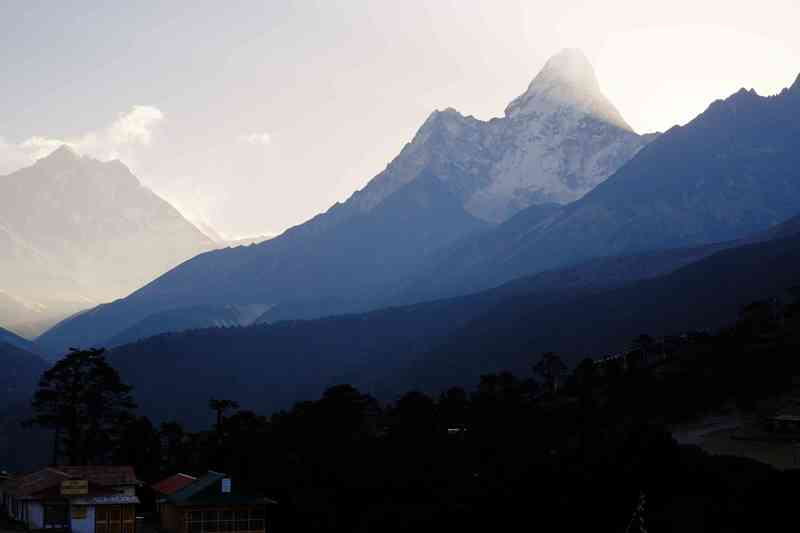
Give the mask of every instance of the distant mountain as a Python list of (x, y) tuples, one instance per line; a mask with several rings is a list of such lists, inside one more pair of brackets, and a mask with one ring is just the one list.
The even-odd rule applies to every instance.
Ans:
[(464, 243), (417, 276), (419, 280), (406, 290), (405, 300), (441, 297), (494, 286), (523, 275), (576, 263), (592, 257), (610, 256), (729, 240), (764, 230), (797, 213), (800, 203), (800, 124), (800, 81), (776, 96), (762, 97), (751, 91), (742, 90), (724, 100), (717, 101), (686, 126), (673, 128), (650, 144), (612, 176), (582, 198), (542, 218), (537, 205), (490, 231)]
[(65, 318), (94, 305), (91, 301), (63, 301), (41, 298), (34, 302), (21, 299), (4, 291), (0, 291), (0, 324), (20, 335), (29, 339), (33, 339)]
[[(728, 244), (661, 252), (632, 257), (596, 260), (567, 271), (540, 274), (491, 291), (452, 299), (308, 321), (291, 321), (241, 328), (219, 328), (161, 335), (111, 350), (109, 358), (127, 380), (138, 388), (137, 399), (147, 414), (206, 423), (195, 407), (209, 396), (234, 397), (250, 408), (270, 410), (288, 406), (297, 400), (318, 395), (325, 386), (345, 381), (385, 398), (414, 387), (435, 390), (441, 386), (474, 383), (480, 374), (507, 369), (527, 373), (532, 360), (548, 349), (560, 352), (572, 363), (587, 355), (600, 355), (626, 348), (637, 334), (663, 335), (719, 326), (735, 319), (740, 308), (750, 302), (781, 295), (800, 282), (800, 234), (792, 237), (735, 246)], [(179, 375), (184, 385), (179, 399), (174, 396), (174, 383)], [(658, 272), (666, 263), (678, 269), (665, 274)], [(618, 277), (607, 285), (607, 272), (618, 272)]]
[(30, 341), (6, 329), (0, 328), (0, 343), (8, 344), (32, 353), (38, 353), (39, 349)]
[(13, 403), (30, 399), (41, 376), (48, 366), (40, 356), (25, 350), (16, 345), (4, 342), (0, 336), (0, 366), (3, 370), (0, 374), (0, 406), (4, 407)]
[(209, 305), (269, 304), (279, 316), (319, 316), (374, 307), (387, 294), (397, 293), (412, 273), (419, 271), (444, 249), (503, 220), (532, 205), (563, 203), (579, 198), (622, 165), (652, 139), (635, 134), (601, 92), (591, 66), (581, 52), (567, 50), (550, 59), (523, 94), (509, 105), (503, 117), (483, 122), (450, 109), (433, 113), (387, 168), (345, 202), (265, 243), (204, 254), (177, 268), (123, 300), (106, 305), (61, 324), (40, 339), (55, 353), (70, 345), (101, 344), (150, 316), (166, 310)]
[(49, 456), (52, 444), (52, 432), (38, 428), (23, 429), (22, 422), (34, 415), (31, 406), (31, 400), (39, 380), (49, 366), (41, 357), (14, 344), (4, 342), (3, 331), (0, 329), (0, 465), (13, 471), (22, 471), (34, 468)]
[(173, 332), (212, 327), (229, 327), (248, 326), (253, 324), (268, 311), (269, 306), (258, 304), (249, 305), (225, 305), (215, 306), (209, 305), (167, 310), (152, 315), (114, 336), (105, 345), (110, 347), (132, 342), (166, 332)]
[(776, 298), (795, 299), (800, 279), (800, 235), (744, 245), (719, 252), (667, 275), (637, 282), (618, 288), (556, 302), (538, 301), (533, 299), (515, 298), (467, 325), (441, 345), (415, 362), (408, 371), (395, 373), (384, 381), (385, 389), (391, 391), (414, 382), (418, 387), (435, 389), (453, 382), (471, 383), (485, 372), (505, 369), (515, 372), (525, 372), (533, 361), (544, 351), (559, 351), (569, 364), (576, 364), (582, 357), (610, 354), (627, 349), (634, 338), (643, 333), (658, 336), (719, 328), (734, 321), (745, 306), (753, 302)]
[(246, 245), (261, 243), (275, 236), (273, 235), (258, 235), (247, 237), (237, 238), (231, 239), (224, 237), (209, 224), (203, 221), (192, 221), (193, 224), (204, 234), (213, 241), (217, 248), (221, 248)]
[(0, 264), (0, 289), (25, 301), (98, 302), (123, 296), (185, 260), (199, 253), (213, 248), (211, 241), (181, 216), (179, 212), (140, 183), (127, 167), (118, 161), (102, 162), (81, 156), (64, 146), (31, 166), (0, 178), (0, 249), (4, 250)]
[[(745, 240), (621, 257), (596, 259), (573, 267), (522, 278), (495, 289), (456, 298), (307, 321), (290, 321), (236, 328), (215, 328), (163, 334), (112, 349), (109, 357), (129, 381), (148, 392), (136, 396), (146, 413), (204, 424), (204, 415), (197, 413), (196, 404), (209, 394), (234, 397), (255, 409), (276, 409), (317, 394), (326, 386), (344, 381), (385, 397), (410, 388), (473, 383), (479, 373), (511, 368), (527, 372), (530, 360), (544, 350), (562, 351), (570, 362), (585, 355), (623, 349), (638, 333), (667, 334), (720, 325), (735, 317), (741, 305), (778, 294), (800, 282), (800, 230), (796, 217), (781, 226), (780, 234), (791, 238), (763, 243), (764, 235)], [(177, 376), (187, 377), (181, 398), (168, 402)]]
[(255, 244), (259, 244), (268, 240), (274, 238), (275, 234), (265, 234), (263, 235), (258, 235), (233, 239), (226, 241), (226, 246), (234, 247), (237, 246), (247, 246)]
[(426, 170), (448, 184), (470, 213), (485, 220), (499, 223), (527, 206), (544, 203), (566, 203), (579, 198), (604, 180), (651, 140), (650, 136), (641, 137), (633, 132), (610, 101), (602, 94), (593, 69), (584, 55), (578, 50), (564, 50), (549, 60), (524, 93), (509, 104), (503, 117), (484, 122), (451, 109), (433, 113), (419, 130), (414, 139), (387, 168), (348, 201), (362, 210), (368, 210)]

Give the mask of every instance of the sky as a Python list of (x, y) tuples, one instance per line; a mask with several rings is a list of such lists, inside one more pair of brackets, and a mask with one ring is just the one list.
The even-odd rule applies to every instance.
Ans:
[(113, 2), (0, 0), (0, 176), (27, 165), (65, 141), (92, 158), (123, 160), (145, 184), (172, 203), (191, 220), (207, 224), (228, 238), (278, 233), (342, 201), (386, 167), (433, 110), (450, 107), (485, 120), (502, 114), (506, 104), (523, 91), (548, 58), (563, 48), (581, 48), (594, 65), (602, 88), (624, 117), (638, 132), (662, 131), (692, 119), (714, 101), (745, 87), (770, 95), (791, 84), (800, 72), (800, 2), (767, 0), (758, 3), (709, 0), (627, 1), (404, 0), (270, 1)]

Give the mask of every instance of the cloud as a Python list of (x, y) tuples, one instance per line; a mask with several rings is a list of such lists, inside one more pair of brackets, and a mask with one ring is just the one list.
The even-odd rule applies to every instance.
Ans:
[(139, 147), (151, 145), (155, 131), (164, 118), (162, 111), (155, 107), (150, 106), (136, 105), (126, 112), (120, 113), (116, 119), (108, 126), (95, 131), (90, 131), (74, 137), (58, 138), (37, 135), (17, 143), (9, 143), (0, 137), (0, 174), (8, 173), (31, 164), (36, 160), (46, 156), (61, 145), (68, 145), (80, 154), (103, 160), (123, 158), (128, 162), (135, 157), (134, 151)]
[(134, 144), (149, 145), (152, 140), (153, 129), (164, 119), (164, 115), (159, 109), (149, 106), (135, 106), (128, 112), (120, 115), (118, 119), (112, 124), (108, 131), (109, 140), (115, 145)]
[(251, 134), (242, 135), (238, 137), (238, 141), (254, 145), (261, 145), (265, 146), (271, 144), (271, 138), (270, 134), (266, 133), (249, 133)]

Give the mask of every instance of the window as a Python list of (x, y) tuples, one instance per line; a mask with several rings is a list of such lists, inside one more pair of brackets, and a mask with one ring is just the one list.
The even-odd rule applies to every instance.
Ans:
[(95, 533), (108, 533), (108, 510), (106, 506), (96, 506), (95, 511)]
[(44, 526), (46, 528), (60, 528), (67, 527), (69, 523), (68, 516), (68, 508), (67, 504), (58, 503), (58, 504), (43, 504)]
[(185, 517), (186, 525), (186, 531), (189, 533), (201, 533), (202, 529), (202, 513), (198, 511), (194, 511), (186, 513)]
[(247, 510), (240, 510), (236, 512), (236, 531), (240, 532), (249, 531), (248, 526), (249, 528), (248, 518), (249, 518)]
[(95, 507), (95, 533), (135, 533), (135, 509), (134, 505), (99, 505)]
[[(265, 530), (264, 508), (255, 508), (254, 509), (220, 510), (213, 510), (193, 511), (185, 513), (185, 533), (239, 533), (260, 532)], [(99, 533), (113, 533), (111, 532), (95, 532)]]
[(220, 533), (229, 533), (235, 531), (234, 523), (234, 514), (232, 510), (225, 510), (220, 512), (221, 517), (220, 524)]
[(208, 511), (203, 511), (203, 521), (202, 530), (203, 532), (216, 533), (219, 531), (219, 515), (218, 511), (214, 510)]
[(263, 531), (265, 528), (265, 524), (264, 520), (265, 516), (265, 512), (264, 508), (260, 507), (255, 508), (251, 509), (250, 514), (249, 527), (249, 531), (257, 532), (258, 531)]

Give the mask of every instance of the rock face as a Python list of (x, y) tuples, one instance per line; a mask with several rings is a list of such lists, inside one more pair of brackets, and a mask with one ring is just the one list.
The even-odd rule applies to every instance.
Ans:
[(491, 222), (501, 222), (530, 205), (548, 203), (566, 203), (578, 199), (604, 180), (651, 140), (653, 136), (640, 136), (633, 132), (610, 101), (602, 94), (593, 69), (584, 55), (578, 50), (565, 50), (549, 60), (524, 93), (509, 104), (503, 117), (484, 122), (451, 109), (434, 112), (422, 126), (413, 140), (390, 165), (361, 191), (349, 200), (361, 210), (370, 210), (384, 198), (415, 178), (424, 169), (434, 169), (434, 173), (452, 189), (472, 215)]
[(241, 304), (269, 304), (272, 318), (313, 317), (365, 309), (381, 303), (442, 250), (477, 232), (485, 231), (528, 206), (566, 202), (580, 197), (633, 156), (649, 139), (633, 133), (599, 89), (591, 67), (580, 52), (568, 50), (552, 58), (523, 95), (510, 104), (504, 117), (483, 122), (450, 109), (433, 113), (387, 168), (344, 202), (273, 239), (258, 245), (208, 252), (178, 267), (125, 299), (94, 310), (49, 330), (40, 340), (53, 352), (68, 346), (103, 343), (150, 316), (171, 309), (186, 309), (186, 320), (173, 316), (171, 323), (188, 323), (197, 306)]
[[(572, 264), (589, 259), (725, 241), (764, 231), (800, 213), (800, 99), (800, 81), (776, 96), (764, 97), (744, 88), (726, 99), (713, 102), (707, 110), (685, 126), (672, 128), (646, 147), (613, 175), (580, 199), (542, 218), (540, 205), (529, 208), (478, 239), (464, 244), (441, 260), (435, 268), (426, 272), (420, 282), (426, 291), (412, 291), (416, 299), (440, 297), (488, 288), (520, 276)], [(520, 231), (519, 219), (525, 218), (524, 230)]]
[(122, 297), (183, 261), (215, 245), (170, 205), (141, 184), (125, 165), (118, 161), (104, 162), (79, 156), (65, 145), (29, 167), (0, 178), (0, 247), (3, 251), (0, 261), (0, 290), (29, 301), (53, 300), (89, 303)]

